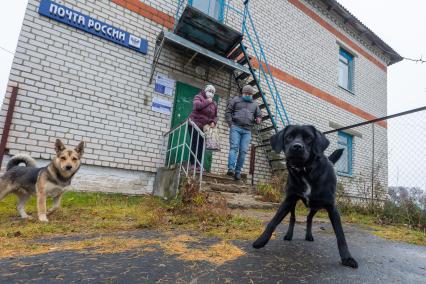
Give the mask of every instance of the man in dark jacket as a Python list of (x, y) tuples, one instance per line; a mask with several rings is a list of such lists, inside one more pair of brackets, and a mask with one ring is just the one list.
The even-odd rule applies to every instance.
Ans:
[(257, 104), (252, 97), (256, 91), (251, 85), (245, 85), (242, 90), (242, 96), (237, 96), (231, 99), (229, 103), (225, 114), (225, 118), (230, 128), (230, 150), (228, 160), (228, 170), (227, 175), (234, 176), (236, 180), (241, 180), (241, 170), (244, 164), (246, 154), (247, 154), (251, 139), (251, 132), (256, 122), (258, 125), (261, 121), (261, 112)]

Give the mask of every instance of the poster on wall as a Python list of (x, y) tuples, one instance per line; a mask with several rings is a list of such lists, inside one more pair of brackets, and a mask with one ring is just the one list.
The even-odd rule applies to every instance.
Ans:
[(165, 95), (172, 96), (173, 94), (174, 87), (175, 83), (175, 80), (168, 78), (166, 75), (162, 74), (157, 74), (155, 84), (155, 92)]
[(152, 103), (152, 109), (153, 111), (165, 114), (170, 115), (172, 110), (172, 102), (165, 100), (160, 98), (154, 97)]

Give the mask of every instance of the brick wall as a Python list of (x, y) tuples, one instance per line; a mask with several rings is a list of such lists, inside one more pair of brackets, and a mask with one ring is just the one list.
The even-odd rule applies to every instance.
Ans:
[[(153, 93), (153, 85), (148, 82), (156, 37), (160, 31), (172, 27), (177, 0), (111, 0), (57, 1), (62, 4), (148, 40), (149, 44), (148, 54), (144, 55), (38, 15), (39, 0), (29, 0), (10, 76), (10, 84), (19, 84), (20, 89), (7, 147), (11, 154), (26, 152), (39, 159), (50, 159), (55, 138), (63, 138), (67, 144), (75, 144), (82, 139), (87, 140), (87, 149), (83, 163), (90, 168), (85, 176), (96, 180), (94, 172), (116, 171), (121, 183), (139, 193), (150, 192), (152, 185), (150, 180), (163, 159), (160, 149), (163, 133), (169, 130), (171, 117), (150, 111), (152, 98), (158, 96), (173, 102), (172, 98)], [(377, 62), (386, 66), (388, 59), (380, 56), (375, 48), (356, 36), (333, 12), (328, 12), (315, 1), (266, 1), (251, 1), (251, 11), (270, 63), (273, 67), (279, 89), (292, 122), (313, 124), (323, 131), (330, 129), (330, 122), (346, 125), (362, 121), (368, 118), (365, 114), (375, 117), (386, 115), (386, 71), (378, 66)], [(220, 72), (207, 79), (218, 87), (220, 97), (219, 110), (219, 128), (224, 144), (223, 152), (214, 154), (212, 171), (218, 173), (226, 171), (228, 148), (228, 129), (224, 121), (224, 112), (228, 99), (236, 94), (235, 86), (226, 72)], [(188, 56), (169, 49), (163, 52), (157, 71), (200, 88), (207, 80), (195, 74), (194, 67), (204, 62), (196, 62), (183, 69)], [(350, 93), (337, 86), (338, 49), (341, 44), (355, 54), (354, 93)], [(371, 132), (363, 129), (362, 138), (354, 137), (354, 174), (368, 176), (371, 165), (365, 151), (371, 145)], [(264, 153), (259, 149), (256, 182), (267, 181), (271, 175)], [(383, 141), (380, 150), (387, 160), (387, 140), (386, 127), (376, 126), (376, 139)], [(240, 31), (241, 17), (229, 11), (225, 22)], [(0, 125), (3, 125), (11, 89), (9, 88), (2, 108)], [(324, 22), (349, 39), (356, 47), (350, 45), (324, 25)], [(337, 146), (337, 135), (330, 135), (331, 146), (328, 152)], [(133, 183), (135, 174), (147, 180), (143, 184)], [(241, 1), (234, 0), (230, 3), (241, 9)], [(387, 182), (387, 170), (381, 176), (382, 181)], [(353, 178), (342, 177), (343, 181), (349, 184)], [(307, 11), (314, 13), (318, 18), (314, 19)], [(347, 188), (355, 190), (354, 186)]]

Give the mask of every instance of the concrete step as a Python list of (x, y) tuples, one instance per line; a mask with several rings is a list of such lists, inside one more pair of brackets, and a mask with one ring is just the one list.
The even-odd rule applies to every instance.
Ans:
[(206, 173), (207, 174), (203, 174), (203, 182), (213, 183), (230, 184), (246, 184), (247, 178), (247, 174), (242, 173), (242, 178), (240, 181), (236, 181), (233, 177), (225, 175), (220, 175), (216, 174)]
[(223, 192), (236, 193), (253, 193), (256, 191), (255, 190), (252, 186), (244, 184), (227, 184), (219, 183), (207, 182), (203, 182), (203, 189), (207, 191)]
[(230, 184), (206, 184), (205, 188), (204, 186), (203, 188), (207, 191), (223, 192), (236, 193), (241, 193), (246, 192), (249, 190), (247, 188), (234, 185)]
[(226, 200), (228, 208), (233, 209), (266, 209), (277, 208), (279, 205), (279, 203), (265, 202), (263, 202), (259, 200), (257, 200), (256, 195), (244, 193), (228, 193), (222, 192), (221, 194)]

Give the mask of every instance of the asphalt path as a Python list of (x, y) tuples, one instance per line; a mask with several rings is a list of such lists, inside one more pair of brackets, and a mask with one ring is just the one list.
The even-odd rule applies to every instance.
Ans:
[[(0, 260), (0, 283), (201, 283), (317, 283), (426, 283), (426, 247), (390, 241), (374, 236), (368, 231), (355, 226), (343, 225), (351, 254), (358, 261), (359, 269), (352, 269), (341, 265), (334, 234), (329, 223), (318, 223), (313, 225), (314, 242), (304, 241), (304, 224), (296, 224), (293, 241), (283, 241), (287, 225), (283, 224), (278, 227), (276, 238), (272, 239), (264, 248), (258, 250), (252, 249), (250, 241), (233, 241), (232, 243), (244, 251), (244, 255), (220, 265), (204, 260), (184, 260), (161, 249), (151, 250), (141, 254), (133, 250), (115, 253), (101, 253), (94, 251), (54, 251), (49, 253), (31, 256), (24, 256)], [(164, 240), (171, 237), (158, 232), (142, 230), (120, 234), (133, 238)], [(219, 241), (214, 238), (202, 238), (194, 245), (198, 248), (211, 245)], [(71, 241), (65, 237), (57, 240), (60, 247), (61, 241)], [(80, 240), (86, 237), (72, 237)]]

